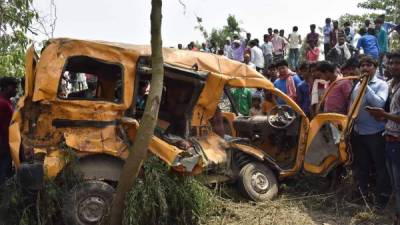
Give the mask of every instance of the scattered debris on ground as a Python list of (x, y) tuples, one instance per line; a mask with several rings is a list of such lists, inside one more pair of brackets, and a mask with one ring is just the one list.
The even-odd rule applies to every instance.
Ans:
[(350, 203), (348, 199), (352, 191), (352, 185), (348, 178), (337, 188), (333, 191), (327, 191), (328, 183), (325, 178), (320, 178), (300, 176), (282, 183), (280, 190), (280, 194), (277, 199), (268, 202), (258, 203), (250, 202), (245, 199), (241, 198), (234, 188), (227, 186), (220, 189), (223, 197), (218, 197), (219, 211), (219, 215), (208, 219), (207, 225), (235, 225), (252, 224), (256, 225), (260, 224), (277, 225), (295, 225), (299, 224), (320, 225), (380, 225), (391, 224), (394, 206), (393, 200), (383, 212), (377, 212), (373, 210), (371, 205), (359, 204)]

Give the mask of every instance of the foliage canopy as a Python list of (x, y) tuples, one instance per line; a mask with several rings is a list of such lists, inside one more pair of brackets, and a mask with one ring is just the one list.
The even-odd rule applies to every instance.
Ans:
[(29, 32), (35, 35), (36, 34), (31, 28), (33, 22), (39, 18), (38, 13), (33, 9), (32, 4), (33, 0), (0, 0), (0, 76), (14, 76), (21, 77), (24, 73), (24, 61), (25, 51), (31, 42), (27, 35)]

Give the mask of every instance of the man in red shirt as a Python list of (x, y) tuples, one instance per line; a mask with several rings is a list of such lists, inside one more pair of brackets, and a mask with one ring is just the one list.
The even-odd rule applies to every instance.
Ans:
[(330, 85), (334, 85), (325, 98), (324, 107), (324, 112), (337, 113), (346, 115), (347, 113), (350, 99), (350, 95), (352, 90), (352, 82), (349, 80), (337, 80), (339, 79), (338, 75), (336, 71), (336, 66), (327, 61), (322, 61), (317, 64), (317, 68), (316, 70), (324, 80), (328, 81)]
[(11, 119), (13, 112), (13, 106), (11, 102), (10, 98), (15, 96), (17, 92), (17, 87), (18, 83), (16, 79), (11, 77), (3, 77), (0, 81), (0, 185), (3, 184), (6, 179), (11, 176), (12, 169), (12, 165), (8, 138), (9, 136), (8, 129)]

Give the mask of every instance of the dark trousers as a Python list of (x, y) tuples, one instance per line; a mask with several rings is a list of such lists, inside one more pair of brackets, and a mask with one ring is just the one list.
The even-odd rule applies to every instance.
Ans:
[(12, 174), (12, 163), (11, 156), (8, 152), (6, 153), (0, 154), (0, 185), (2, 185)]
[(276, 63), (282, 60), (284, 60), (284, 54), (283, 53), (281, 54), (273, 54), (273, 62)]
[(264, 55), (264, 69), (267, 70), (270, 65), (271, 65), (273, 61), (273, 57), (270, 53), (269, 55)]
[(331, 48), (330, 44), (328, 43), (329, 44), (324, 44), (324, 52), (325, 58), (329, 52)]
[(384, 203), (388, 201), (391, 193), (391, 189), (390, 180), (386, 167), (385, 140), (380, 131), (379, 133), (368, 135), (360, 135), (356, 133), (353, 133), (352, 140), (352, 147), (354, 155), (354, 160), (355, 178), (358, 186), (363, 194), (365, 194), (368, 192), (368, 188), (370, 177), (370, 173), (371, 165), (374, 165), (376, 170), (376, 184), (375, 195), (378, 203)]
[(289, 64), (292, 70), (296, 70), (298, 68), (299, 64), (300, 52), (298, 48), (292, 48), (290, 49), (289, 50)]
[(392, 183), (393, 192), (395, 196), (396, 202), (396, 211), (397, 215), (400, 215), (400, 142), (386, 142), (386, 159), (387, 167)]

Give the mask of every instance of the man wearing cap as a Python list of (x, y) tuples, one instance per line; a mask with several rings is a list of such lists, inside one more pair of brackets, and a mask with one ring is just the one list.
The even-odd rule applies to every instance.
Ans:
[(225, 41), (225, 43), (223, 51), (223, 55), (231, 59), (232, 59), (231, 46), (230, 38), (227, 38)]

